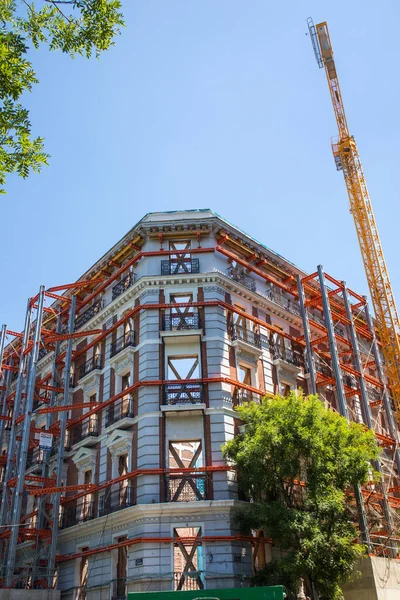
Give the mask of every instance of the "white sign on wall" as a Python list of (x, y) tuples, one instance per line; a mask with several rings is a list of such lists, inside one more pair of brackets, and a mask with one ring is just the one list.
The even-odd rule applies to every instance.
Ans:
[(53, 434), (49, 433), (41, 432), (39, 435), (39, 447), (42, 449), (51, 449), (52, 445), (53, 438)]

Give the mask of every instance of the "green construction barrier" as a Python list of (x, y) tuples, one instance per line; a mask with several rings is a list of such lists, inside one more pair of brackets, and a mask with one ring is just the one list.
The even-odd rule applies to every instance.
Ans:
[(285, 596), (283, 586), (270, 586), (266, 587), (234, 588), (198, 590), (190, 591), (174, 591), (152, 592), (134, 592), (128, 594), (128, 600), (193, 600), (197, 598), (202, 598), (209, 600), (284, 600)]

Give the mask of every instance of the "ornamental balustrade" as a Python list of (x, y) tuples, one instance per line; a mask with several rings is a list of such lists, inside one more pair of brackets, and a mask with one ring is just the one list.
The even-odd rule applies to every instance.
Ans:
[(200, 272), (199, 265), (199, 258), (192, 258), (184, 256), (180, 257), (179, 255), (175, 258), (161, 261), (161, 275), (167, 275), (190, 274), (196, 274)]
[(227, 271), (228, 276), (235, 281), (243, 285), (252, 291), (256, 292), (256, 279), (248, 275), (242, 270), (235, 267), (229, 267)]
[(111, 344), (110, 351), (110, 359), (116, 355), (124, 349), (128, 347), (132, 347), (135, 346), (135, 337), (133, 331), (129, 331), (120, 336), (116, 341)]
[(195, 382), (193, 383), (169, 383), (164, 385), (164, 404), (168, 405), (191, 404), (197, 404), (203, 402), (203, 384)]

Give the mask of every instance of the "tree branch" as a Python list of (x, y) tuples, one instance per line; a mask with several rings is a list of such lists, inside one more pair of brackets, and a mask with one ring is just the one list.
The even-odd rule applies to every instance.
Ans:
[(54, 6), (63, 17), (68, 23), (71, 23), (71, 19), (65, 15), (61, 9), (59, 8), (58, 4), (75, 4), (75, 2), (71, 0), (62, 1), (52, 0), (45, 0), (45, 2), (49, 3)]

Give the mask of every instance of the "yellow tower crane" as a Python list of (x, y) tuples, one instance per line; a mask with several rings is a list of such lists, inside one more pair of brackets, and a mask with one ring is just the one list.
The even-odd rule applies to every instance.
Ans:
[(327, 23), (323, 22), (316, 25), (309, 17), (308, 25), (316, 59), (320, 68), (324, 68), (328, 83), (338, 128), (338, 136), (332, 142), (332, 148), (337, 170), (343, 171), (348, 194), (351, 212), (353, 216), (376, 319), (376, 323), (386, 367), (386, 371), (399, 422), (400, 421), (400, 323), (381, 243), (356, 143), (349, 131), (337, 74)]

